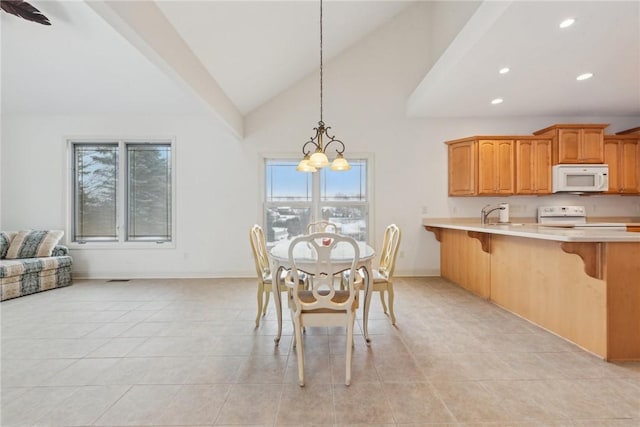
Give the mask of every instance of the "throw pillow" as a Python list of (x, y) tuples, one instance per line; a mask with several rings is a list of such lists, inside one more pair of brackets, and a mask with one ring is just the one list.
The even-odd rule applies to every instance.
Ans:
[(29, 258), (40, 257), (47, 257), (51, 256), (54, 247), (60, 240), (65, 232), (58, 230), (52, 230), (48, 231), (40, 230), (24, 230), (18, 232), (12, 240), (6, 255), (7, 259)]
[(5, 258), (11, 242), (11, 239), (7, 232), (2, 231), (1, 233), (0, 231), (0, 259), (4, 259)]

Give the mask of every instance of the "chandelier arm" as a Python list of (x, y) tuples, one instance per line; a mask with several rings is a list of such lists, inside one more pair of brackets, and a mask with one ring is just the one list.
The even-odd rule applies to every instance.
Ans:
[(315, 152), (319, 147), (319, 145), (315, 142), (314, 141), (315, 137), (314, 139), (307, 141), (302, 147), (302, 152), (304, 156), (308, 155), (311, 151), (312, 150), (306, 151), (305, 152), (305, 148), (310, 144), (315, 147)]
[(341, 140), (335, 139), (327, 134), (327, 137), (328, 135), (330, 139), (325, 145), (325, 153), (331, 143), (336, 142), (340, 144), (342, 148), (340, 151), (340, 149), (336, 149), (336, 153), (341, 154), (343, 154), (345, 150), (345, 145)]

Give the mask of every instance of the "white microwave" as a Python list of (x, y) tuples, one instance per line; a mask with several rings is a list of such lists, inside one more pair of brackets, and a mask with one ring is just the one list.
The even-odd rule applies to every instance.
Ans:
[(591, 192), (603, 192), (608, 190), (608, 165), (604, 164), (559, 164), (552, 167), (552, 193), (563, 192), (574, 192), (578, 193)]

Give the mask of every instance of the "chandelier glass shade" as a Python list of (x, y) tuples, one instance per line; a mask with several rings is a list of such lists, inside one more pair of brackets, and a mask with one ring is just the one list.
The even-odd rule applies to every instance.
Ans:
[(327, 131), (332, 128), (324, 125), (323, 118), (323, 13), (322, 0), (320, 0), (320, 120), (318, 123), (318, 127), (314, 128), (315, 135), (305, 142), (302, 148), (303, 158), (298, 165), (296, 170), (302, 172), (315, 172), (319, 169), (326, 167), (330, 164), (327, 154), (329, 147), (334, 147), (336, 155), (335, 158), (331, 163), (331, 170), (338, 171), (346, 171), (350, 169), (350, 165), (344, 157), (345, 146), (343, 142), (337, 139)]

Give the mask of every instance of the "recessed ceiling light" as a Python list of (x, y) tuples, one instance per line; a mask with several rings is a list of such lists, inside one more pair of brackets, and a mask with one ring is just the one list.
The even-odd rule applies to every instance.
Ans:
[(496, 98), (491, 101), (491, 104), (495, 105), (500, 104), (504, 101), (503, 100), (502, 98)]
[(561, 28), (566, 28), (574, 24), (575, 23), (575, 19), (573, 18), (568, 18), (564, 20), (559, 24), (560, 29)]
[(506, 67), (504, 67), (499, 70), (500, 75), (501, 74), (505, 74), (509, 72), (510, 70), (510, 68)]
[(576, 78), (576, 80), (580, 81), (590, 79), (592, 76), (593, 78), (593, 73), (583, 73), (585, 74), (578, 75)]

